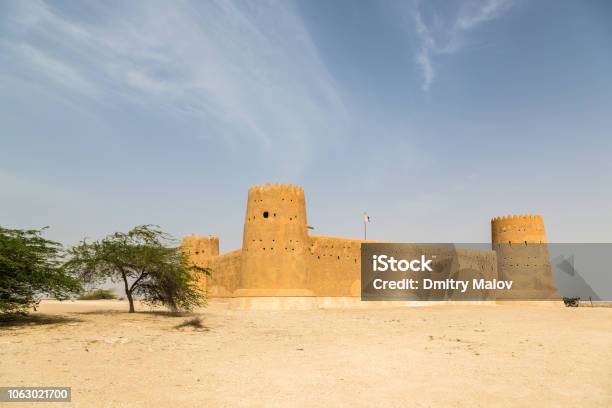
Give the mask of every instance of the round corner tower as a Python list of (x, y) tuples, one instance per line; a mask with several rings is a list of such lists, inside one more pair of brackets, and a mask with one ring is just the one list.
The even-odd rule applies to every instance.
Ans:
[(496, 217), (491, 220), (492, 238), (492, 244), (517, 244), (521, 243), (526, 244), (541, 244), (547, 242), (545, 233), (543, 217), (539, 215), (511, 215), (513, 216)]
[(181, 245), (181, 249), (186, 253), (187, 253), (191, 261), (196, 265), (204, 267), (204, 263), (211, 258), (219, 255), (219, 238), (215, 236), (203, 236), (191, 235), (183, 238)]
[(244, 227), (241, 263), (241, 273), (238, 296), (308, 296), (311, 292), (307, 290), (307, 259), (308, 239), (304, 190), (297, 186), (276, 183), (256, 186), (249, 189)]
[(498, 275), (499, 279), (514, 281), (513, 291), (506, 293), (500, 293), (500, 297), (528, 299), (543, 299), (558, 297), (554, 282), (548, 249), (543, 217), (539, 215), (512, 215), (501, 217), (491, 219), (492, 243), (492, 248), (497, 254)]

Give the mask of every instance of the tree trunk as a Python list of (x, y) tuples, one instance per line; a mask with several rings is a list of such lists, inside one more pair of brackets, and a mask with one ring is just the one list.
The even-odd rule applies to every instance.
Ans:
[(129, 304), (129, 313), (133, 313), (135, 312), (134, 303), (132, 295), (132, 292), (129, 287), (127, 277), (125, 273), (122, 273), (122, 278), (123, 278), (126, 296), (128, 300)]
[(133, 313), (135, 312), (134, 303), (133, 299), (132, 294), (131, 292), (127, 292), (127, 297), (129, 304), (129, 313)]

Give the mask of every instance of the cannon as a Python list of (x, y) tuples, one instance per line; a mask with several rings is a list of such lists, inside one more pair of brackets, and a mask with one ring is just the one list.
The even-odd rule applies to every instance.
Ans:
[(580, 297), (563, 297), (563, 301), (566, 307), (578, 307), (579, 305), (579, 303)]

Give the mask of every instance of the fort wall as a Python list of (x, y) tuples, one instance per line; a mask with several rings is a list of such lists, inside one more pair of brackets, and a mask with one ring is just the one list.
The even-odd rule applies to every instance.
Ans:
[[(458, 268), (457, 272), (452, 278), (460, 280), (483, 279), (490, 280), (495, 279), (499, 279), (497, 268), (497, 255), (494, 251), (490, 251), (462, 248), (457, 248)], [(472, 288), (463, 293), (457, 292), (452, 294), (451, 299), (458, 299), (463, 298), (470, 299), (491, 299), (496, 298), (497, 294), (492, 290), (481, 290)]]
[[(182, 248), (196, 265), (210, 268), (213, 274), (202, 282), (211, 297), (347, 297), (360, 295), (361, 261), (361, 244), (369, 241), (313, 235), (309, 237), (306, 213), (306, 204), (303, 188), (291, 185), (266, 184), (249, 188), (245, 217), (242, 248), (219, 256), (219, 238), (211, 236), (188, 236), (183, 240)], [(543, 218), (538, 215), (514, 215), (491, 219), (492, 251), (414, 244), (415, 254), (438, 255), (438, 262), (451, 259), (450, 268), (435, 268), (455, 279), (474, 278), (513, 280), (516, 288), (539, 299), (546, 294), (555, 294), (550, 261), (547, 250)], [(460, 295), (452, 293), (452, 297), (491, 298), (496, 294), (479, 292)], [(446, 251), (455, 255), (446, 257)]]
[(207, 265), (211, 270), (211, 276), (205, 278), (206, 282), (207, 294), (211, 297), (233, 297), (235, 292), (239, 286), (241, 270), (241, 262), (242, 250), (238, 249), (208, 260)]
[(492, 239), (492, 248), (497, 254), (497, 269), (500, 279), (513, 281), (513, 290), (509, 292), (501, 292), (497, 295), (501, 298), (510, 298), (533, 299), (554, 298), (559, 296), (555, 288), (551, 264), (549, 256), (543, 218), (538, 215), (511, 215), (491, 219)]
[(309, 286), (316, 296), (360, 296), (361, 256), (361, 243), (367, 241), (321, 236), (310, 236), (309, 254), (308, 258)]

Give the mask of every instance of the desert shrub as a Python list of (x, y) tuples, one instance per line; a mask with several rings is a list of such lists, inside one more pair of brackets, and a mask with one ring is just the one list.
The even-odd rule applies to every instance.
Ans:
[(79, 300), (101, 300), (116, 299), (116, 296), (112, 290), (102, 289), (98, 289), (86, 293), (78, 297)]

